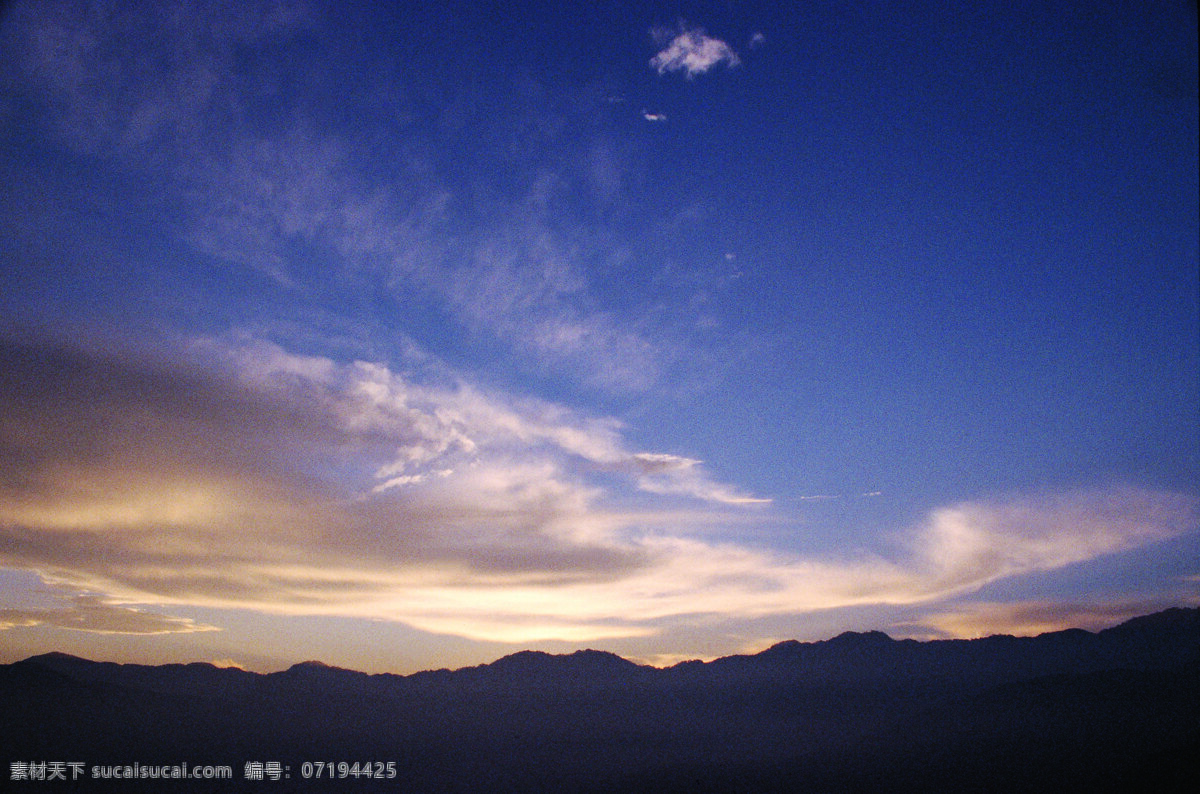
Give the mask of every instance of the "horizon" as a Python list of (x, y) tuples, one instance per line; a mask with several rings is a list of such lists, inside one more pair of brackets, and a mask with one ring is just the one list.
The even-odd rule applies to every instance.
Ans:
[(869, 629), (919, 639), (1097, 629), (1168, 607), (1200, 605), (1200, 132), (1194, 3), (1036, 8), (749, 3), (535, 3), (493, 12), (466, 3), (132, 2), (106, 9), (72, 2), (20, 0), (0, 6), (0, 356), (0, 662), (52, 651), (146, 664), (213, 659), (251, 669), (282, 668), (297, 648), (336, 667), (376, 672), (469, 666), (525, 649), (561, 654), (589, 646), (660, 667)]
[[(1162, 610), (1125, 619), (1104, 628), (1094, 629), (1070, 627), (1031, 634), (991, 634), (975, 637), (938, 637), (923, 639), (908, 637), (896, 637), (877, 629), (861, 631), (847, 630), (833, 636), (822, 639), (805, 641), (790, 639), (780, 640), (760, 650), (709, 658), (689, 658), (663, 665), (657, 665), (626, 657), (601, 648), (586, 647), (564, 652), (550, 652), (528, 649), (513, 651), (495, 659), (464, 667), (447, 667), (427, 668), (406, 672), (360, 670), (327, 663), (318, 659), (305, 659), (275, 670), (262, 670), (243, 667), (226, 660), (199, 660), (163, 662), (146, 666), (184, 666), (198, 664), (220, 669), (234, 669), (258, 675), (270, 675), (289, 671), (298, 667), (314, 666), (327, 669), (369, 675), (393, 675), (404, 677), (421, 673), (465, 670), (486, 667), (510, 657), (525, 654), (545, 655), (556, 658), (575, 656), (581, 654), (597, 654), (613, 657), (640, 667), (664, 670), (680, 665), (698, 662), (705, 664), (732, 656), (747, 657), (759, 655), (779, 646), (792, 644), (809, 645), (821, 645), (849, 636), (883, 635), (890, 642), (916, 642), (921, 644), (952, 641), (973, 641), (997, 638), (1018, 638), (1033, 639), (1065, 632), (1084, 632), (1093, 635), (1143, 619), (1181, 611), (1200, 611), (1200, 607), (1168, 607)], [(123, 664), (146, 665), (140, 662), (122, 662), (84, 657), (60, 651), (48, 651), (1, 664), (12, 664), (47, 657), (64, 658), (96, 664)]]

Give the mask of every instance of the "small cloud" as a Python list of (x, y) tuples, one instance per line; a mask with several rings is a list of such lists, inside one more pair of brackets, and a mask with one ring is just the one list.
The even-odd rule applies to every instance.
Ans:
[[(670, 40), (666, 46), (650, 60), (650, 66), (662, 74), (669, 72), (684, 71), (688, 78), (704, 73), (722, 62), (729, 67), (734, 67), (740, 64), (740, 59), (734, 50), (722, 40), (710, 37), (700, 28), (681, 28)], [(673, 34), (661, 30), (653, 32), (656, 39), (664, 39)]]
[(690, 469), (701, 462), (697, 460), (664, 453), (638, 453), (632, 456), (632, 461), (636, 468), (644, 474), (653, 474), (668, 471), (674, 471)]
[(864, 498), (881, 496), (883, 491), (872, 491), (855, 494), (828, 494), (802, 495), (797, 498), (801, 501), (821, 501), (834, 500), (846, 498)]
[(749, 42), (749, 49), (756, 49), (766, 44), (766, 38), (764, 34), (760, 32), (756, 32), (751, 35)]
[(638, 474), (638, 488), (650, 493), (683, 495), (709, 502), (732, 505), (770, 504), (770, 499), (753, 497), (738, 490), (709, 479), (700, 468), (701, 461), (675, 455), (659, 453), (636, 453), (628, 462)]
[(210, 662), (213, 666), (226, 669), (230, 668), (242, 670), (247, 670), (246, 666), (239, 662), (231, 658), (223, 658), (221, 659), (215, 659)]
[(372, 490), (373, 493), (379, 493), (386, 490), (407, 485), (412, 485), (424, 482), (426, 478), (424, 474), (417, 474), (415, 475), (404, 475), (392, 478), (376, 486)]
[(644, 120), (651, 122), (663, 122), (667, 121), (667, 117), (664, 113), (652, 112), (644, 110), (642, 112)]

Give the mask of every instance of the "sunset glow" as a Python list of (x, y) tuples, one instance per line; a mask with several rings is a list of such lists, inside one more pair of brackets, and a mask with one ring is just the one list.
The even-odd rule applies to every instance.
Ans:
[(603, 648), (640, 660), (675, 660), (759, 649), (780, 638), (821, 639), (851, 628), (924, 638), (1107, 627), (1142, 611), (1200, 603), (1200, 300), (1194, 12), (1180, 4), (1078, 10), (842, 7), (836, 4), (699, 4), (681, 21), (674, 6), (588, 3), (586, 13), (537, 4), (489, 16), (467, 4), (121, 3), (104, 14), (84, 3), (16, 2), (0, 11), (4, 196), (0, 250), (0, 662), (54, 649), (114, 661), (198, 661), (272, 671), (311, 657), (353, 669), (401, 671), (481, 663), (517, 649)]

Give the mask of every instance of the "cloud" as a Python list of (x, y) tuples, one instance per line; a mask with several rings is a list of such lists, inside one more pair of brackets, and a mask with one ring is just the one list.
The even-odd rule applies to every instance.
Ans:
[(676, 32), (658, 30), (654, 31), (655, 38), (661, 41), (670, 38), (665, 47), (650, 60), (650, 66), (658, 71), (660, 75), (669, 72), (684, 71), (688, 78), (705, 73), (718, 64), (724, 63), (730, 68), (740, 65), (740, 60), (735, 51), (723, 41), (707, 36), (703, 29), (683, 26)]
[(147, 635), (203, 632), (220, 630), (216, 627), (197, 623), (190, 619), (169, 616), (120, 605), (96, 595), (78, 594), (73, 597), (69, 606), (58, 608), (28, 609), (0, 609), (0, 630), (21, 627), (45, 626), (93, 633)]
[(49, 108), (55, 131), (76, 148), (91, 152), (139, 150), (151, 143), (167, 141), (174, 145), (201, 137), (215, 117), (224, 119), (231, 76), (247, 72), (237, 67), (240, 49), (270, 40), (290, 37), (312, 25), (312, 18), (302, 4), (254, 0), (238, 4), (236, 9), (200, 2), (173, 3), (131, 2), (114, 9), (47, 0), (12, 4), (3, 18), (14, 66), (26, 84), (35, 86)]
[(871, 491), (854, 494), (821, 494), (801, 495), (797, 497), (800, 501), (827, 501), (851, 498), (869, 498), (881, 496), (883, 491)]
[[(408, 302), (415, 294), (432, 300), (458, 326), (482, 338), (499, 339), (530, 369), (541, 372), (567, 373), (590, 385), (618, 391), (643, 391), (658, 381), (672, 346), (643, 319), (622, 316), (594, 297), (587, 262), (610, 254), (587, 226), (568, 222), (561, 208), (579, 194), (579, 185), (544, 167), (531, 176), (523, 194), (465, 224), (453, 208), (460, 204), (436, 173), (416, 164), (386, 184), (378, 184), (363, 169), (349, 141), (317, 134), (302, 125), (283, 134), (263, 139), (238, 140), (201, 158), (184, 176), (196, 207), (188, 241), (204, 252), (260, 271), (300, 293), (338, 287), (349, 272), (379, 278), (398, 301)], [(622, 167), (610, 148), (596, 144), (570, 166), (583, 171), (595, 193), (610, 197), (620, 194)], [(296, 261), (290, 252), (309, 245), (328, 252), (340, 267), (314, 274), (306, 261)]]
[[(506, 114), (489, 120), (482, 140), (478, 126), (460, 129), (446, 117), (450, 105), (475, 102), (470, 87), (444, 99), (447, 108), (418, 108), (420, 90), (396, 73), (366, 67), (354, 73), (355, 90), (347, 95), (336, 82), (346, 65), (330, 62), (340, 31), (313, 23), (316, 15), (301, 3), (250, 2), (233, 5), (124, 3), (101, 15), (85, 5), (51, 1), (18, 4), (4, 18), (3, 41), (14, 55), (8, 82), (30, 129), (89, 155), (117, 182), (139, 184), (151, 173), (157, 190), (137, 198), (145, 212), (170, 215), (169, 228), (197, 252), (266, 274), (293, 300), (319, 300), (370, 285), (404, 307), (426, 301), (468, 339), (490, 349), (499, 340), (526, 371), (566, 375), (592, 387), (618, 391), (641, 391), (656, 383), (673, 351), (664, 334), (613, 300), (601, 300), (593, 289), (590, 268), (605, 268), (613, 252), (590, 223), (591, 206), (573, 217), (563, 209), (584, 197), (599, 208), (619, 206), (628, 172), (620, 143), (598, 131), (578, 137), (578, 127), (593, 128), (592, 108), (575, 97), (557, 97), (499, 75), (485, 90), (514, 99)], [(435, 151), (455, 145), (452, 135), (463, 135), (463, 151), (504, 154), (501, 164), (439, 163)], [(303, 96), (277, 75), (299, 69), (305, 74)], [(329, 118), (359, 118), (362, 124), (329, 124)], [(299, 36), (316, 37), (324, 46), (303, 46)], [(431, 111), (439, 120), (425, 125), (418, 119)]]
[(642, 113), (644, 119), (649, 122), (659, 122), (659, 123), (667, 121), (667, 117), (664, 113), (658, 112), (652, 112), (643, 110)]
[(246, 666), (233, 658), (225, 657), (226, 658), (212, 659), (209, 663), (216, 667), (226, 669), (232, 669), (247, 670)]
[(1196, 527), (1196, 504), (1192, 498), (1125, 487), (1072, 492), (1011, 501), (966, 503), (936, 510), (914, 540), (915, 554), (947, 590), (976, 587), (981, 583), (1020, 573), (1053, 569), (1165, 539)]
[[(48, 582), (112, 599), (75, 605), (111, 611), (116, 602), (249, 609), (275, 614), (344, 616), (396, 621), (430, 631), (508, 643), (644, 636), (708, 615), (747, 619), (858, 605), (923, 603), (971, 592), (996, 579), (1055, 568), (1159, 541), (1196, 528), (1196, 505), (1188, 496), (1133, 488), (1084, 491), (945, 506), (906, 533), (902, 554), (890, 559), (862, 552), (841, 558), (817, 558), (725, 541), (761, 500), (714, 479), (691, 457), (628, 449), (618, 421), (579, 415), (561, 406), (486, 392), (449, 377), (419, 380), (376, 362), (338, 362), (248, 338), (200, 340), (164, 359), (61, 345), (4, 342), (0, 359), (0, 566), (35, 572)], [(8, 621), (49, 621), (47, 614), (12, 614)], [(160, 628), (184, 626), (161, 617)]]
[[(624, 320), (595, 300), (584, 264), (598, 248), (585, 231), (562, 223), (561, 204), (575, 187), (547, 171), (534, 177), (523, 197), (487, 216), (493, 220), (465, 226), (453, 222), (451, 195), (435, 176), (414, 173), (390, 185), (377, 185), (362, 176), (347, 143), (299, 129), (264, 140), (244, 140), (201, 158), (186, 175), (196, 210), (188, 241), (206, 253), (262, 271), (286, 287), (302, 292), (332, 287), (349, 271), (383, 278), (388, 292), (405, 301), (415, 294), (431, 297), (461, 326), (476, 334), (505, 342), (533, 370), (571, 373), (588, 384), (614, 390), (644, 390), (657, 381), (670, 348), (651, 334), (642, 320)], [(619, 190), (620, 170), (601, 146), (587, 154), (587, 172), (599, 190), (614, 194)], [(297, 246), (314, 246), (330, 252), (343, 267), (318, 274), (290, 257)]]
[(708, 501), (729, 504), (745, 505), (770, 503), (771, 499), (754, 497), (722, 484), (711, 481), (701, 473), (700, 461), (683, 457), (659, 453), (637, 453), (628, 461), (640, 475), (638, 481), (639, 487), (651, 493), (666, 494), (684, 494)]
[(543, 172), (530, 184), (521, 200), (498, 212), (495, 223), (478, 230), (467, 259), (431, 276), (430, 289), (439, 291), (469, 327), (497, 335), (522, 354), (526, 360), (544, 371), (570, 371), (588, 384), (612, 390), (644, 391), (657, 383), (675, 351), (664, 333), (655, 333), (646, 320), (608, 310), (593, 297), (586, 261), (610, 255), (589, 231), (562, 224), (562, 207), (571, 202), (571, 184), (549, 172)]
[[(255, 342), (233, 347), (202, 341), (192, 351), (208, 357), (216, 373), (59, 347), (4, 346), (4, 487), (0, 489), (0, 531), (14, 537), (12, 561), (70, 579), (77, 564), (107, 570), (134, 592), (165, 592), (154, 571), (169, 571), (178, 589), (206, 589), (218, 577), (231, 592), (246, 593), (280, 576), (266, 559), (304, 567), (310, 544), (328, 547), (330, 566), (391, 566), (393, 555), (412, 564), (493, 572), (539, 570), (544, 578), (607, 575), (604, 570), (638, 563), (639, 551), (598, 542), (615, 519), (594, 508), (596, 489), (585, 482), (589, 469), (620, 470), (635, 454), (625, 450), (612, 420), (580, 418), (556, 406), (534, 401), (505, 401), (462, 384), (446, 387), (409, 382), (381, 365), (358, 362), (342, 365)], [(696, 497), (719, 487), (698, 471), (690, 475)], [(216, 559), (243, 562), (218, 575), (207, 569)], [(45, 556), (59, 558), (51, 569), (34, 563)], [(105, 559), (142, 562), (105, 566)]]

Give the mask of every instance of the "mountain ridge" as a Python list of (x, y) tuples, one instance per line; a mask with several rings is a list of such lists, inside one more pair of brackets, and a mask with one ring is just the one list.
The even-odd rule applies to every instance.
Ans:
[[(262, 791), (264, 781), (241, 777), (248, 761), (276, 761), (292, 775), (286, 790), (346, 791), (345, 779), (301, 779), (316, 759), (392, 762), (398, 780), (357, 780), (354, 790), (396, 789), (412, 792), (786, 792), (1033, 791), (1190, 791), (1200, 769), (1200, 609), (1164, 613), (1099, 632), (1053, 632), (1026, 638), (999, 635), (973, 640), (898, 641), (881, 632), (850, 632), (817, 642), (782, 641), (758, 653), (653, 668), (591, 648), (564, 655), (525, 650), (476, 667), (402, 674), (368, 674), (309, 661), (269, 674), (197, 663), (154, 666), (95, 662), (61, 653), (41, 654), (0, 667), (0, 744), (11, 763), (52, 759), (108, 763), (226, 763), (237, 773), (232, 781), (188, 781), (187, 791)], [(72, 783), (73, 790), (111, 790), (100, 780)], [(122, 790), (157, 791), (132, 780)]]
[(568, 671), (608, 672), (641, 670), (667, 671), (679, 668), (727, 664), (746, 659), (783, 659), (835, 649), (856, 652), (942, 647), (978, 643), (1085, 642), (1090, 638), (1134, 638), (1149, 631), (1189, 631), (1200, 637), (1200, 607), (1174, 607), (1128, 619), (1114, 626), (1096, 631), (1074, 628), (1051, 631), (1029, 636), (996, 634), (970, 639), (933, 639), (929, 640), (897, 639), (880, 630), (844, 631), (828, 639), (805, 642), (793, 639), (779, 641), (757, 653), (728, 655), (707, 661), (696, 659), (661, 667), (636, 662), (609, 651), (588, 648), (565, 653), (552, 653), (534, 650), (519, 650), (483, 664), (459, 668), (428, 669), (406, 674), (388, 672), (371, 674), (315, 660), (298, 661), (282, 671), (257, 673), (236, 668), (223, 668), (204, 661), (178, 662), (154, 665), (93, 660), (58, 651), (41, 653), (1, 666), (37, 664), (59, 672), (85, 665), (108, 665), (130, 669), (196, 667), (235, 671), (252, 675), (349, 674), (360, 676), (391, 676), (400, 678), (436, 674), (507, 670), (546, 674)]

